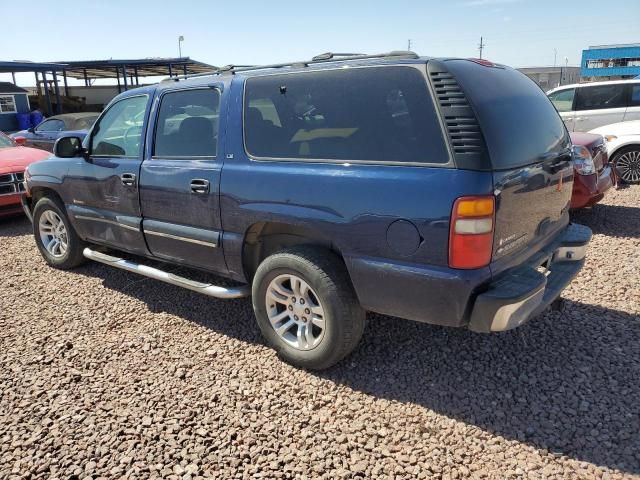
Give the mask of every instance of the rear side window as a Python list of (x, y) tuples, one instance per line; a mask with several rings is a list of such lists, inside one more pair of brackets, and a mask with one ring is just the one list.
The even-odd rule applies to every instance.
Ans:
[(559, 112), (571, 112), (575, 94), (575, 89), (571, 88), (572, 89), (563, 90), (554, 92), (548, 95), (549, 98)]
[(466, 60), (452, 60), (446, 62), (447, 67), (459, 83), (475, 112), (487, 146), (492, 166), (497, 170), (517, 168), (536, 163), (550, 155), (561, 155), (570, 145), (569, 135), (560, 116), (549, 99), (539, 86), (522, 73), (507, 67), (502, 68), (488, 67)]
[(640, 84), (635, 84), (637, 85), (632, 85), (631, 92), (631, 96), (629, 106), (640, 106)]
[(203, 157), (215, 157), (217, 148), (217, 132), (218, 128), (220, 95), (217, 89), (208, 88), (206, 89), (186, 90), (168, 93), (162, 96), (159, 112), (156, 125), (154, 152), (154, 157), (176, 157), (180, 158)]
[(250, 78), (246, 81), (244, 109), (244, 133), (247, 152), (256, 157), (266, 158), (435, 163), (448, 163), (448, 154), (438, 119), (428, 91), (424, 75), (417, 69), (410, 67), (367, 67)]
[(614, 84), (612, 85), (597, 85), (578, 88), (576, 102), (576, 110), (592, 110), (597, 109), (620, 108), (626, 107), (625, 94), (625, 84)]

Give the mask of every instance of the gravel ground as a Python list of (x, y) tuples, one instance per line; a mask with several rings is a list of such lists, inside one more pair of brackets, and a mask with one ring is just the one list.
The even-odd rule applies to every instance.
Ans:
[(318, 375), (284, 365), (260, 340), (248, 300), (218, 301), (98, 264), (88, 264), (70, 273), (49, 269), (37, 253), (27, 220), (0, 221), (0, 272), (0, 478), (251, 478), (611, 478), (640, 478), (640, 185), (611, 193), (602, 204), (576, 217), (596, 232), (585, 269), (566, 292), (566, 311), (546, 313), (516, 331), (488, 336), (372, 315), (360, 347), (343, 364)]

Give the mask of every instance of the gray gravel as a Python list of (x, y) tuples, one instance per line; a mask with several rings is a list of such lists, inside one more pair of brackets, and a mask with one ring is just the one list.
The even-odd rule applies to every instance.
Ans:
[(596, 231), (585, 270), (566, 292), (566, 311), (546, 313), (516, 331), (486, 336), (372, 315), (360, 348), (339, 366), (318, 376), (283, 364), (260, 340), (248, 300), (218, 301), (93, 263), (68, 273), (49, 269), (37, 253), (26, 220), (0, 221), (0, 428), (0, 478), (250, 478), (640, 478), (640, 186), (612, 192), (601, 206), (575, 216)]

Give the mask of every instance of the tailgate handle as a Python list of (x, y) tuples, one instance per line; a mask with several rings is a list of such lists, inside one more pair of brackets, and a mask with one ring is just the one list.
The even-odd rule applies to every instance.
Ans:
[(190, 184), (190, 188), (192, 193), (203, 194), (209, 193), (210, 187), (210, 182), (205, 179), (193, 179)]

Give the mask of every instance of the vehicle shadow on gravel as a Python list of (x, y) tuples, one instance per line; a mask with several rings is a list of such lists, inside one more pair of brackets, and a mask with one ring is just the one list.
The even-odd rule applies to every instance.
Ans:
[(23, 216), (14, 216), (6, 218), (0, 218), (0, 237), (17, 237), (32, 234), (32, 228), (31, 224), (26, 217), (22, 215)]
[[(640, 381), (640, 318), (623, 312), (567, 300), (565, 311), (545, 313), (514, 331), (491, 335), (475, 334), (469, 331), (430, 326), (376, 315), (372, 316), (361, 346), (347, 361), (321, 376), (372, 396), (416, 404), (499, 435), (535, 446), (557, 455), (638, 474), (640, 470)], [(423, 430), (430, 431), (427, 423)]]
[(589, 226), (594, 233), (601, 234), (612, 237), (640, 238), (640, 207), (635, 207), (601, 204), (597, 204), (591, 208), (579, 210), (571, 213), (571, 218), (573, 222)]
[[(309, 373), (375, 397), (414, 404), (505, 437), (563, 456), (632, 473), (640, 473), (640, 450), (638, 446), (638, 427), (640, 418), (640, 319), (624, 312), (567, 300), (564, 313), (548, 312), (513, 331), (490, 335), (476, 334), (464, 329), (451, 329), (371, 314), (362, 342), (353, 354), (335, 367), (325, 372)], [(103, 286), (145, 302), (151, 312), (166, 312), (247, 343), (263, 343), (254, 319), (250, 300), (222, 301), (97, 264), (89, 264), (75, 271), (102, 280)], [(433, 431), (428, 423), (421, 426), (425, 432)]]

